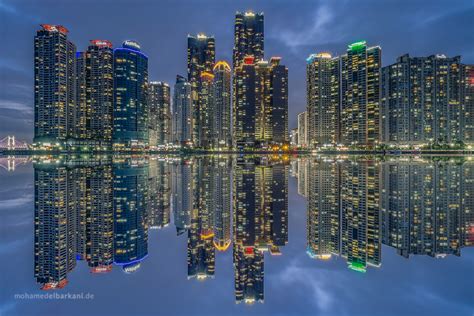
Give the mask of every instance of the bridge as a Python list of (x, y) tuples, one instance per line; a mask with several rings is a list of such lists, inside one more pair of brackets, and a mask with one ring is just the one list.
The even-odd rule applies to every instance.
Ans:
[(0, 150), (20, 150), (29, 149), (30, 147), (30, 143), (29, 145), (26, 141), (18, 140), (14, 137), (16, 136), (11, 136), (9, 135), (0, 140)]
[(8, 171), (15, 171), (16, 167), (17, 167), (23, 164), (27, 164), (31, 158), (27, 157), (21, 157), (9, 156), (7, 157), (0, 157), (0, 167)]

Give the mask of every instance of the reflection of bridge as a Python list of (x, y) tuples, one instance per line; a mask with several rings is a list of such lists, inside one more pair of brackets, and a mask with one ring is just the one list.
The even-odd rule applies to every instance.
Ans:
[(20, 165), (28, 163), (29, 159), (28, 157), (21, 157), (10, 156), (6, 157), (0, 157), (0, 167), (1, 167), (8, 171), (15, 171), (15, 168)]
[(31, 146), (26, 142), (21, 140), (16, 140), (15, 136), (11, 136), (9, 135), (0, 140), (0, 149), (12, 150), (21, 149), (27, 149)]

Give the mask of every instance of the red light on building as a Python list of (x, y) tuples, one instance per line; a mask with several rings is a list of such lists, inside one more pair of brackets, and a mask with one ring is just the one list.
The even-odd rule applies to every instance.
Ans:
[(255, 59), (254, 56), (248, 56), (244, 57), (244, 64), (248, 65), (252, 65), (253, 64)]
[(59, 282), (51, 282), (44, 284), (41, 288), (41, 290), (48, 290), (61, 289), (65, 287), (68, 283), (68, 280), (66, 279), (64, 279)]
[(57, 32), (59, 31), (61, 33), (66, 34), (69, 32), (68, 29), (61, 25), (42, 24), (41, 24), (40, 26), (45, 30), (51, 32)]
[(254, 250), (253, 247), (245, 247), (244, 250), (245, 255), (252, 255), (254, 254)]
[(90, 40), (90, 43), (95, 46), (102, 47), (107, 47), (112, 48), (112, 43), (110, 41), (106, 40)]
[(99, 266), (92, 268), (91, 268), (90, 272), (95, 274), (106, 273), (110, 272), (112, 269), (112, 265), (109, 265), (105, 266)]

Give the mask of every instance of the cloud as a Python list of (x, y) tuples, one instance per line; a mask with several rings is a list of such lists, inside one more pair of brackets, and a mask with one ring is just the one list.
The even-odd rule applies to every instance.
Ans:
[(31, 204), (33, 201), (33, 196), (34, 195), (30, 194), (21, 197), (7, 200), (2, 200), (2, 202), (0, 205), (0, 210), (5, 210), (19, 207), (27, 204)]
[(321, 269), (316, 269), (313, 267), (304, 267), (300, 259), (295, 259), (289, 264), (277, 275), (269, 278), (274, 282), (283, 288), (297, 288), (310, 291), (312, 300), (321, 311), (327, 311), (334, 307), (334, 303), (336, 299), (328, 289), (335, 286), (334, 281), (344, 276), (336, 271)]
[(280, 40), (291, 49), (295, 49), (301, 46), (327, 43), (330, 39), (334, 40), (334, 34), (330, 32), (329, 27), (335, 16), (332, 10), (327, 5), (323, 5), (316, 9), (316, 11), (313, 15), (312, 20), (309, 27), (297, 30), (284, 29), (274, 33), (279, 35), (276, 39)]
[(0, 100), (0, 109), (4, 109), (13, 110), (24, 112), (30, 114), (34, 113), (33, 112), (33, 108), (23, 103), (15, 101), (2, 99), (4, 100)]

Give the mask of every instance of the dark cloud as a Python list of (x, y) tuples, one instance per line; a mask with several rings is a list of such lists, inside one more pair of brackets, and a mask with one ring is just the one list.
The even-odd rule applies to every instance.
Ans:
[[(202, 32), (216, 35), (217, 58), (231, 60), (233, 40), (233, 20), (235, 11), (251, 9), (265, 12), (266, 56), (279, 55), (289, 68), (290, 84), (290, 127), (296, 126), (296, 114), (305, 109), (305, 59), (311, 52), (328, 51), (338, 55), (344, 52), (348, 43), (360, 39), (366, 39), (370, 45), (380, 45), (383, 50), (383, 65), (391, 64), (400, 54), (425, 55), (439, 53), (450, 55), (462, 55), (465, 62), (474, 63), (472, 21), (474, 14), (474, 5), (471, 1), (427, 0), (403, 1), (345, 1), (232, 1), (228, 0), (184, 1), (119, 0), (115, 1), (70, 0), (16, 1), (0, 1), (0, 35), (4, 44), (0, 52), (0, 91), (9, 96), (0, 98), (0, 104), (5, 100), (21, 103), (27, 108), (32, 106), (33, 48), (33, 36), (40, 23), (63, 24), (69, 28), (71, 38), (81, 51), (85, 49), (90, 39), (99, 38), (112, 40), (117, 47), (125, 39), (137, 39), (150, 58), (150, 79), (173, 83), (175, 76), (186, 72), (186, 35)], [(17, 88), (4, 92), (15, 79), (4, 66), (24, 74), (15, 83)], [(0, 123), (0, 135), (14, 132)], [(32, 133), (29, 124), (22, 124), (23, 134)], [(28, 95), (27, 87), (31, 87)]]

